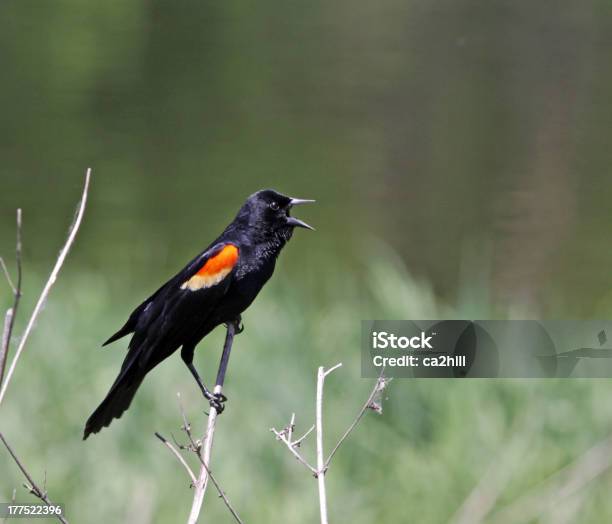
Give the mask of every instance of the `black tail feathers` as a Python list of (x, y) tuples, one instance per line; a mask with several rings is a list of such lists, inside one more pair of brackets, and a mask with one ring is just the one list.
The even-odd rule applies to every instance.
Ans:
[(102, 402), (89, 418), (86, 423), (84, 431), (83, 440), (87, 439), (90, 434), (99, 432), (103, 427), (107, 427), (116, 418), (120, 418), (130, 405), (144, 377), (144, 373), (133, 374), (128, 370), (121, 373)]

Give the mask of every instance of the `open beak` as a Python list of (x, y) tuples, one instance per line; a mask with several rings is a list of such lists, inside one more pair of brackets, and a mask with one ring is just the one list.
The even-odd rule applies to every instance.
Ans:
[[(287, 215), (287, 224), (294, 227), (300, 227), (308, 229), (315, 231), (313, 227), (301, 220), (297, 218)], [(292, 198), (289, 204), (289, 210), (294, 206), (296, 206), (315, 202), (315, 200), (304, 199)]]

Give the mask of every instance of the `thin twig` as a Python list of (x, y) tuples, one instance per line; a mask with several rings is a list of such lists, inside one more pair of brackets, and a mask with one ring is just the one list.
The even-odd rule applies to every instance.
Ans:
[(292, 428), (295, 415), (293, 415), (290, 424), (282, 430), (280, 432), (274, 428), (270, 428), (270, 431), (274, 433), (277, 439), (283, 442), (296, 459), (308, 469), (309, 469), (315, 477), (318, 473), (316, 468), (309, 463), (304, 458), (296, 449), (308, 434), (314, 429), (314, 426), (302, 437), (296, 442), (291, 441)]
[(293, 432), (295, 428), (295, 413), (292, 413), (291, 419), (289, 424), (287, 428), (287, 437), (290, 443), (292, 440), (293, 436)]
[(325, 377), (330, 374), (334, 371), (342, 366), (342, 363), (339, 363), (325, 371), (324, 372), (324, 377)]
[[(210, 412), (208, 418), (206, 431), (203, 440), (203, 454), (197, 453), (201, 458), (201, 466), (198, 478), (195, 487), (191, 510), (188, 520), (188, 524), (195, 524), (199, 517), (208, 483), (208, 479), (212, 478), (210, 474), (210, 461), (216, 423), (218, 413), (215, 407), (211, 405)], [(227, 323), (227, 331), (222, 355), (215, 386), (213, 392), (214, 395), (221, 395), (222, 393), (226, 370), (233, 342), (233, 339), (239, 325), (239, 321), (233, 321)], [(216, 481), (212, 482), (216, 485)]]
[(10, 286), (14, 296), (17, 294), (17, 290), (11, 279), (10, 274), (3, 258), (1, 256), (0, 259), (0, 265), (8, 282), (9, 286)]
[[(91, 172), (89, 168), (86, 173), (83, 193), (74, 223), (70, 229), (67, 241), (60, 253), (54, 267), (28, 322), (4, 381), (4, 371), (6, 367), (13, 328), (21, 296), (22, 278), (22, 243), (21, 239), (22, 221), (21, 209), (17, 210), (16, 256), (17, 272), (17, 285), (13, 285), (3, 260), (1, 261), (3, 270), (14, 293), (14, 303), (12, 308), (6, 313), (2, 339), (2, 345), (0, 355), (0, 405), (4, 397), (7, 389), (26, 342), (54, 282), (74, 241), (82, 219), (86, 202)], [(24, 485), (30, 492), (48, 505), (53, 505), (46, 494), (46, 470), (44, 478), (43, 489), (39, 488), (27, 471), (2, 434), (0, 432), (0, 438), (29, 483)], [(67, 524), (67, 520), (61, 515), (55, 515), (61, 522)]]
[[(317, 479), (319, 494), (320, 520), (321, 524), (328, 524), (325, 476), (332, 458), (340, 446), (350, 434), (361, 419), (368, 408), (382, 414), (382, 394), (390, 380), (384, 377), (384, 367), (378, 378), (370, 395), (354, 421), (345, 432), (330, 454), (327, 460), (324, 460), (323, 437), (323, 416), (322, 412), (324, 383), (327, 376), (342, 366), (340, 363), (326, 370), (322, 366), (318, 368), (317, 379), (315, 414), (315, 424), (303, 436), (296, 440), (292, 440), (295, 427), (295, 414), (292, 414), (289, 425), (280, 431), (273, 428), (269, 429), (275, 434), (277, 440), (281, 440), (297, 460), (310, 470)], [(316, 428), (316, 446), (317, 468), (311, 466), (296, 449), (305, 439)]]
[(381, 395), (390, 380), (384, 377), (384, 367), (375, 384), (371, 393), (359, 412), (357, 416), (336, 444), (325, 462), (325, 469), (327, 469), (334, 455), (342, 444), (351, 433), (359, 422), (367, 410), (371, 409), (380, 414), (382, 413), (382, 406), (380, 402), (375, 402), (375, 398)]
[[(232, 505), (225, 493), (221, 488), (215, 477), (205, 464), (201, 454), (201, 443), (197, 443), (194, 439), (191, 430), (191, 425), (188, 420), (181, 401), (180, 393), (177, 393), (179, 407), (183, 423), (181, 430), (185, 432), (189, 441), (189, 445), (183, 445), (177, 442), (173, 435), (176, 446), (182, 450), (186, 449), (196, 454), (202, 466), (206, 468), (209, 476), (219, 495), (232, 515), (239, 524), (243, 524), (243, 522)], [(189, 468), (190, 476), (192, 475), (192, 485), (195, 486), (197, 480), (192, 472), (191, 468)], [(161, 440), (163, 437), (158, 433), (155, 434)], [(171, 446), (171, 444), (164, 438), (166, 445)], [(176, 448), (172, 450), (177, 455)], [(181, 455), (181, 461), (184, 461)]]
[[(207, 474), (215, 487), (219, 495), (232, 515), (239, 524), (244, 524), (243, 522), (230, 502), (225, 493), (221, 488), (218, 482), (212, 472), (208, 467), (205, 462), (201, 454), (201, 447), (197, 447), (196, 453), (200, 461), (202, 467), (206, 469)], [(193, 439), (190, 436), (190, 438), (193, 443)]]
[(182, 404), (180, 393), (177, 393), (179, 407), (183, 421), (183, 425), (181, 428), (187, 436), (190, 443), (190, 447), (189, 449), (197, 455), (200, 462), (202, 462), (202, 458), (200, 453), (202, 444), (201, 445), (201, 441), (197, 443), (193, 437), (191, 429), (191, 425), (187, 418), (184, 408)]
[(6, 363), (7, 356), (10, 343), (11, 333), (14, 315), (14, 308), (10, 308), (5, 312), (5, 317), (1, 343), (0, 348), (0, 386), (2, 382), (1, 377), (3, 374), (3, 370)]
[(165, 446), (169, 448), (171, 452), (175, 455), (177, 459), (183, 466), (186, 470), (194, 486), (197, 481), (195, 475), (191, 469), (178, 450), (164, 437), (159, 433), (155, 431), (155, 435)]
[(17, 271), (17, 285), (13, 285), (12, 281), (3, 260), (2, 261), (2, 266), (9, 284), (13, 291), (14, 296), (13, 305), (11, 309), (11, 314), (8, 326), (5, 324), (6, 330), (3, 337), (3, 342), (0, 351), (0, 386), (2, 386), (8, 357), (11, 338), (14, 327), (15, 320), (22, 293), (21, 291), (22, 285), (22, 242), (21, 238), (22, 224), (22, 213), (21, 209), (17, 209), (16, 216), (16, 252), (15, 252)]
[[(30, 491), (30, 492), (42, 501), (49, 506), (56, 505), (51, 502), (48, 496), (46, 490), (39, 488), (21, 462), (7, 441), (2, 433), (0, 433), (0, 439), (19, 468), (29, 483), (24, 486)], [(68, 521), (61, 515), (55, 515), (63, 524), (68, 524)]]
[[(91, 168), (88, 168), (86, 173), (84, 187), (80, 203), (77, 212), (75, 220), (69, 231), (68, 238), (58, 257), (54, 267), (43, 289), (25, 329), (18, 346), (6, 376), (6, 380), (2, 383), (2, 387), (0, 391), (0, 404), (1, 404), (19, 359), (40, 312), (58, 275), (73, 244), (80, 226), (83, 216), (86, 204), (91, 173)], [(19, 274), (18, 283), (18, 290), (20, 283), (21, 277)], [(20, 213), (18, 213), (18, 221), (20, 222)], [(19, 239), (19, 251), (21, 250), (20, 241)]]
[(321, 524), (328, 524), (325, 476), (327, 469), (326, 463), (324, 459), (323, 436), (323, 432), (322, 411), (324, 382), (327, 375), (342, 366), (342, 362), (325, 371), (323, 366), (318, 367), (315, 411), (316, 441), (317, 472), (316, 476), (318, 484), (319, 497), (320, 517)]
[(181, 415), (183, 421), (183, 425), (181, 429), (183, 429), (186, 433), (192, 442), (193, 445), (194, 443), (192, 439), (191, 426), (187, 419), (185, 411), (182, 402), (180, 393), (177, 393), (177, 398)]
[(306, 432), (303, 436), (296, 440), (291, 443), (295, 447), (299, 447), (304, 440), (314, 431), (315, 427), (314, 423)]
[(323, 396), (323, 387), (326, 374), (323, 367), (321, 365), (318, 369), (317, 381), (315, 415), (316, 437), (317, 472), (316, 476), (318, 484), (320, 515), (320, 520), (321, 524), (327, 524), (328, 520), (327, 511), (327, 505), (325, 479), (325, 469), (323, 443), (322, 408)]

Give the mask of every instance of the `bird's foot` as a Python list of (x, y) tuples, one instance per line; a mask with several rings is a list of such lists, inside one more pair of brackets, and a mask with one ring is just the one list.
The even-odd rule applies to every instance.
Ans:
[(226, 396), (221, 393), (215, 393), (208, 399), (211, 407), (217, 411), (217, 414), (221, 414), (225, 408), (225, 402), (228, 400)]
[(229, 327), (230, 324), (233, 324), (235, 328), (234, 334), (237, 335), (243, 332), (244, 330), (244, 324), (243, 324), (241, 316), (238, 316), (237, 318), (231, 321), (225, 323), (226, 327)]

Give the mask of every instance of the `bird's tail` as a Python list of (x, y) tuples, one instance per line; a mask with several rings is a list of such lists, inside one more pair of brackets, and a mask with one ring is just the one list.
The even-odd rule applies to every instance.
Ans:
[(83, 440), (87, 439), (90, 434), (99, 432), (102, 428), (108, 426), (114, 418), (120, 418), (123, 413), (127, 410), (138, 388), (142, 382), (146, 373), (144, 370), (140, 370), (135, 362), (131, 362), (122, 370), (103, 401), (88, 419), (85, 426)]

